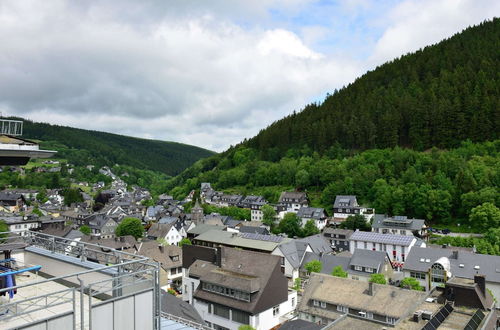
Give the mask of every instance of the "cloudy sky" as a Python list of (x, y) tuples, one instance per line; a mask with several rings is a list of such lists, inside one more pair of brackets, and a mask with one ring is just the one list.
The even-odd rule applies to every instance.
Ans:
[(75, 1), (53, 0), (0, 0), (0, 110), (4, 116), (13, 115), (45, 122), (148, 138), (182, 142), (220, 151), (256, 133), (274, 121), (312, 102), (322, 101), (326, 94), (349, 83), (367, 71), (386, 61), (446, 38), (467, 27), (500, 14), (500, 0), (354, 0), (332, 1), (297, 0), (160, 0), (156, 1), (116, 0)]

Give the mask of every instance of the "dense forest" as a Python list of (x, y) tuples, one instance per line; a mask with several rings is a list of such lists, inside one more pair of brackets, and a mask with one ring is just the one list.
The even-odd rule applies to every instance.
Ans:
[(498, 72), (500, 61), (500, 20), (498, 18), (466, 30), (433, 46), (429, 46), (412, 54), (406, 55), (387, 63), (364, 75), (348, 86), (329, 95), (322, 104), (310, 104), (301, 111), (288, 116), (274, 123), (242, 145), (258, 150), (259, 158), (275, 161), (286, 155), (290, 148), (300, 148), (304, 145), (322, 154), (328, 152), (332, 146), (338, 143), (342, 148), (360, 150), (401, 146), (422, 150), (433, 147), (444, 148), (457, 147), (465, 138), (475, 142), (499, 139), (500, 115)]
[(137, 168), (161, 172), (170, 175), (176, 175), (199, 159), (213, 155), (213, 152), (194, 146), (171, 142), (135, 138), (115, 134), (74, 128), (43, 123), (36, 123), (28, 120), (20, 119), (24, 121), (23, 138), (41, 140), (41, 147), (58, 151), (57, 157), (65, 159), (70, 163), (79, 166), (94, 165), (98, 167), (105, 166), (111, 167), (116, 164), (125, 165)]
[[(179, 175), (168, 182), (169, 191), (178, 198), (199, 187), (200, 182), (211, 182), (216, 189), (247, 194), (261, 194), (272, 202), (276, 201), (281, 191), (293, 189), (307, 191), (313, 205), (331, 210), (335, 194), (356, 194), (360, 202), (375, 208), (376, 212), (426, 219), (430, 224), (460, 227), (464, 230), (484, 231), (490, 227), (499, 227), (500, 183), (499, 96), (498, 71), (500, 55), (500, 20), (496, 19), (468, 29), (446, 40), (385, 64), (359, 78), (348, 86), (328, 96), (322, 104), (314, 104), (271, 125), (253, 138), (229, 149), (225, 152), (199, 161)], [(480, 223), (476, 214), (489, 214), (493, 220)]]

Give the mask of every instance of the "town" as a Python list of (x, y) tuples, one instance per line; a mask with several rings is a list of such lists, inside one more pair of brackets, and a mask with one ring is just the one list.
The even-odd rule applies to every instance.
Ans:
[[(310, 207), (307, 192), (283, 191), (277, 204), (270, 204), (261, 196), (230, 195), (213, 189), (210, 183), (204, 183), (180, 202), (165, 194), (159, 196), (153, 206), (150, 192), (137, 186), (130, 187), (106, 166), (98, 171), (112, 179), (107, 188), (102, 181), (93, 185), (92, 192), (98, 193), (95, 200), (81, 190), (83, 201), (65, 207), (64, 198), (57, 190), (45, 191), (46, 202), (36, 203), (40, 191), (24, 189), (8, 189), (0, 192), (1, 219), (8, 227), (8, 242), (3, 249), (6, 261), (20, 251), (9, 250), (9, 244), (23, 243), (24, 255), (30, 247), (39, 246), (41, 240), (63, 245), (62, 255), (52, 258), (63, 258), (75, 253), (79, 244), (91, 244), (86, 256), (76, 253), (84, 261), (108, 266), (111, 261), (95, 251), (96, 245), (106, 252), (115, 251), (145, 257), (159, 264), (159, 281), (162, 317), (194, 328), (229, 329), (355, 329), (380, 329), (390, 327), (398, 329), (434, 329), (438, 327), (475, 329), (486, 324), (494, 324), (500, 296), (500, 256), (478, 254), (474, 249), (432, 244), (429, 240), (430, 231), (424, 220), (398, 215), (377, 214), (375, 209), (358, 204), (356, 196), (341, 195), (332, 200), (333, 214), (329, 217), (323, 208)], [(238, 219), (218, 213), (205, 214), (203, 207), (214, 207), (219, 210), (240, 209), (250, 216), (246, 219)], [(39, 263), (38, 257), (47, 257), (46, 252), (33, 249), (21, 260)], [(285, 233), (273, 234), (273, 228), (285, 224), (291, 228), (291, 236)], [(355, 221), (362, 222), (361, 229), (348, 229)], [(302, 237), (294, 236), (294, 226), (301, 230)], [(95, 211), (96, 199), (103, 207)], [(47, 266), (41, 266), (40, 273), (44, 273)]]

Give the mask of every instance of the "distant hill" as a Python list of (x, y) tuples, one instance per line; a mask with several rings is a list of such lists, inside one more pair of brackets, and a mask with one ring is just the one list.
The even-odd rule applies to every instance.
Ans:
[(162, 172), (172, 176), (181, 172), (199, 159), (213, 155), (213, 152), (194, 146), (178, 143), (136, 138), (114, 134), (43, 123), (38, 123), (22, 119), (24, 123), (23, 138), (41, 140), (42, 147), (59, 151), (56, 157), (65, 159), (76, 165), (86, 165), (91, 164), (99, 166), (111, 166), (115, 164), (126, 165), (138, 168)]

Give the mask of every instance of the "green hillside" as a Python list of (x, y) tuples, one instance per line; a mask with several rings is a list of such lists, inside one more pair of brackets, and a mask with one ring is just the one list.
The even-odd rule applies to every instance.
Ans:
[(362, 203), (375, 207), (378, 213), (399, 214), (426, 219), (432, 224), (452, 226), (484, 231), (484, 226), (471, 219), (471, 210), (486, 203), (493, 204), (494, 220), (498, 216), (500, 176), (499, 91), (498, 83), (500, 20), (496, 19), (468, 29), (438, 44), (404, 56), (367, 73), (348, 86), (332, 94), (321, 104), (308, 106), (303, 110), (274, 123), (254, 137), (220, 154), (201, 160), (167, 183), (170, 191), (178, 198), (197, 188), (201, 182), (211, 182), (217, 189), (231, 192), (263, 194), (269, 201), (275, 201), (283, 189), (296, 189), (307, 191), (314, 205), (331, 209), (335, 194), (356, 194)]
[(262, 159), (277, 160), (293, 148), (301, 148), (305, 145), (315, 151), (325, 153), (333, 146), (338, 145), (343, 148), (360, 150), (393, 147), (397, 145), (422, 150), (435, 146), (441, 148), (457, 147), (462, 140), (482, 141), (500, 138), (500, 105), (498, 75), (500, 63), (500, 18), (468, 29), (444, 41), (387, 63), (364, 75), (351, 84), (327, 97), (323, 104), (312, 104), (305, 107), (301, 112), (290, 115), (274, 123), (243, 145), (257, 149)]
[(70, 163), (80, 166), (91, 164), (98, 166), (106, 165), (111, 167), (116, 164), (126, 165), (140, 169), (144, 169), (162, 172), (169, 175), (176, 175), (200, 159), (214, 154), (213, 152), (197, 147), (180, 143), (143, 139), (114, 134), (35, 122), (24, 120), (23, 138), (41, 140), (42, 148), (58, 150), (57, 157), (67, 159)]

